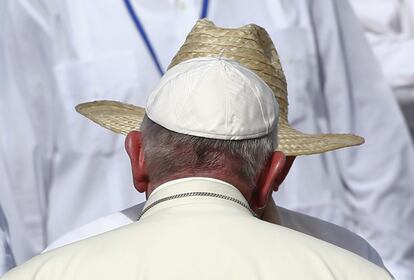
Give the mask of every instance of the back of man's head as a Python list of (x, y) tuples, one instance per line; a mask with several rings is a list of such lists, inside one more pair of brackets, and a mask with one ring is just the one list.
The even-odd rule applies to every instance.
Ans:
[(260, 172), (271, 155), (275, 148), (274, 138), (275, 130), (266, 135), (258, 138), (239, 140), (225, 140), (200, 137), (174, 132), (163, 127), (154, 122), (146, 116), (141, 126), (141, 130), (143, 134), (143, 143), (149, 180), (153, 182), (164, 182), (175, 178), (181, 175), (203, 176), (207, 175), (222, 174), (225, 176), (229, 173), (237, 177), (253, 188), (256, 184)]

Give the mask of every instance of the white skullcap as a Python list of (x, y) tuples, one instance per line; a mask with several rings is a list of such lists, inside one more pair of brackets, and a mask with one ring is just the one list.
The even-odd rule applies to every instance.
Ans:
[(268, 134), (277, 127), (278, 115), (278, 104), (272, 91), (266, 83), (253, 72), (234, 61), (224, 58), (196, 58), (180, 63), (167, 71), (156, 88), (152, 92), (149, 97), (146, 108), (146, 114), (154, 122), (172, 131), (184, 134), (208, 138), (227, 140), (239, 140), (257, 138)]

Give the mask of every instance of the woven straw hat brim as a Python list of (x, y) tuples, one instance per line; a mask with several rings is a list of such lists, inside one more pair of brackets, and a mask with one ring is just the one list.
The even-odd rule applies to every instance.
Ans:
[[(279, 122), (278, 137), (278, 149), (287, 155), (291, 156), (308, 155), (317, 154), (342, 148), (359, 145), (365, 142), (363, 138), (352, 134), (307, 134), (300, 132), (286, 124)], [(76, 106), (76, 111), (99, 125), (116, 133), (127, 135), (130, 131), (139, 130), (140, 126), (145, 115), (145, 110), (144, 108), (120, 102), (103, 100), (104, 101), (96, 101), (80, 104)]]
[(287, 155), (297, 156), (302, 155), (309, 155), (322, 153), (348, 147), (360, 145), (364, 143), (364, 138), (351, 134), (309, 134), (303, 133), (293, 128), (288, 125), (279, 123), (278, 136), (278, 140), (279, 144), (277, 149), (283, 152)]

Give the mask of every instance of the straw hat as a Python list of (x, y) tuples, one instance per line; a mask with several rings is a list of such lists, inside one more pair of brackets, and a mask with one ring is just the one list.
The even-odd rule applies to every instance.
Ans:
[[(288, 122), (288, 109), (287, 84), (277, 52), (266, 30), (256, 25), (252, 24), (233, 29), (216, 27), (210, 20), (199, 20), (188, 35), (184, 44), (173, 59), (168, 68), (169, 69), (180, 63), (194, 58), (205, 57), (224, 57), (235, 61), (257, 74), (272, 90), (279, 104), (278, 141), (278, 150), (292, 156), (316, 154), (361, 144), (365, 142), (363, 138), (352, 134), (305, 134), (291, 127)], [(114, 132), (126, 135), (133, 130), (138, 130), (145, 114), (145, 108), (114, 101), (95, 101), (77, 105), (76, 110), (81, 114), (100, 125)]]

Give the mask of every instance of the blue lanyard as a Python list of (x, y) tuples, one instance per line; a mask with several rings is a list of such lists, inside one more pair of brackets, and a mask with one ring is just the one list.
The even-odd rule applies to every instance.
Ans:
[[(155, 65), (156, 65), (158, 71), (161, 76), (164, 75), (165, 71), (164, 71), (155, 51), (149, 39), (141, 22), (138, 17), (138, 16), (133, 7), (131, 4), (130, 0), (124, 0), (124, 2), (131, 18), (133, 21), (147, 48)], [(208, 10), (209, 0), (203, 0), (202, 7), (200, 15), (200, 19), (204, 18), (207, 16)]]

